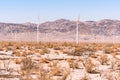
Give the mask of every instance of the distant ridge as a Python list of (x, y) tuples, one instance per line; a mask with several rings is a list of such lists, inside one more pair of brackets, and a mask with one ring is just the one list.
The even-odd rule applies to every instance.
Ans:
[[(102, 19), (104, 20), (96, 21), (88, 21), (80, 22), (79, 31), (80, 29), (79, 33), (82, 34), (87, 34), (102, 35), (109, 36), (114, 35), (118, 35), (119, 37), (120, 33), (120, 21), (118, 20)], [(48, 32), (46, 33), (51, 33), (56, 31), (57, 32), (63, 33), (67, 32), (71, 32), (71, 35), (74, 31), (75, 33), (76, 22), (74, 21), (72, 21), (64, 19), (58, 19), (60, 20), (51, 21), (43, 23), (40, 25), (39, 29), (41, 33)], [(6, 33), (4, 34), (9, 34), (11, 32), (23, 33), (26, 32), (36, 32), (36, 28), (37, 24), (28, 22), (26, 23), (21, 24), (13, 23), (0, 23), (0, 33), (2, 34)]]
[[(94, 21), (84, 21), (79, 23), (79, 34), (82, 35), (91, 35), (98, 36), (96, 35), (101, 36), (119, 36), (120, 34), (120, 20), (102, 19), (104, 20)], [(54, 36), (58, 35), (62, 35), (59, 37), (65, 36), (64, 34), (72, 35), (73, 37), (71, 38), (75, 38), (74, 37), (76, 25), (76, 21), (72, 21), (65, 19), (60, 19), (58, 20), (45, 22), (41, 24), (40, 24), (39, 28), (39, 32), (43, 34), (44, 33), (50, 34), (50, 36), (54, 35)], [(7, 38), (9, 38), (11, 33), (22, 34), (26, 33), (30, 33), (35, 35), (37, 26), (37, 24), (28, 22), (26, 23), (21, 24), (13, 23), (2, 23), (4, 22), (0, 23), (0, 35), (2, 36), (6, 35), (5, 36), (9, 35), (9, 37)], [(3, 38), (5, 37), (0, 37)], [(32, 34), (31, 36), (33, 36)]]

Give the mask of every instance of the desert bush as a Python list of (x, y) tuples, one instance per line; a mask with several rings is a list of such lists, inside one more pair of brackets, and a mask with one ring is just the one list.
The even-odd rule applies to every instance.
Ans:
[(22, 63), (21, 68), (21, 72), (20, 70), (21, 78), (23, 80), (32, 80), (32, 78), (30, 74), (34, 71), (33, 70), (37, 69), (33, 62), (31, 58), (27, 57), (23, 59), (22, 58), (22, 62), (21, 65)]
[(114, 73), (111, 69), (110, 71), (107, 71), (104, 75), (104, 77), (108, 80), (119, 80), (117, 74), (118, 76), (118, 73)]
[(30, 51), (29, 49), (28, 54), (28, 55), (32, 55), (36, 52), (32, 50)]
[(112, 61), (111, 68), (115, 70), (120, 70), (120, 59), (114, 59), (116, 60)]
[(42, 58), (38, 61), (41, 63), (49, 63), (50, 61), (44, 58)]
[(102, 65), (107, 64), (107, 63), (109, 60), (106, 54), (103, 54), (101, 55), (99, 60)]
[(27, 72), (30, 72), (32, 68), (33, 70), (34, 66), (34, 63), (33, 63), (31, 58), (27, 58), (26, 56), (26, 58), (22, 60), (22, 63), (21, 70), (23, 70)]
[(72, 55), (77, 56), (82, 56), (86, 50), (85, 48), (75, 48), (75, 52), (73, 53), (72, 54)]
[[(49, 51), (48, 48), (47, 48), (40, 49), (43, 51), (39, 51), (40, 54), (46, 54), (44, 53), (49, 54), (50, 53), (50, 49)], [(40, 53), (40, 52), (41, 52), (42, 53)]]
[(113, 50), (109, 47), (106, 47), (104, 50), (106, 51), (104, 52), (108, 54), (113, 53)]
[(90, 53), (89, 56), (89, 57), (93, 58), (97, 58), (98, 56), (98, 55), (94, 53)]
[(75, 51), (75, 48), (73, 47), (66, 47), (64, 48), (60, 51), (64, 54), (73, 55)]
[(75, 51), (72, 55), (78, 56), (82, 56), (86, 54), (83, 53), (90, 52), (88, 53), (94, 52), (97, 50), (91, 45), (92, 46), (87, 46), (89, 44), (86, 44), (86, 46), (77, 47), (75, 47)]
[(49, 72), (47, 72), (43, 69), (44, 68), (40, 66), (38, 70), (39, 71), (38, 80), (52, 80), (51, 78), (51, 74), (50, 76)]
[(58, 46), (53, 48), (55, 50), (60, 50), (62, 49)]
[(15, 59), (15, 63), (18, 64), (22, 63), (22, 59)]
[(70, 68), (66, 69), (65, 70), (65, 71), (61, 80), (66, 80), (67, 78), (70, 74)]
[(87, 74), (86, 74), (79, 80), (91, 80), (89, 79)]
[(68, 64), (69, 62), (70, 68), (73, 68), (76, 69), (74, 68), (79, 69), (79, 65), (77, 60), (67, 59)]
[(111, 53), (112, 57), (115, 58), (116, 57), (116, 53)]
[(20, 50), (13, 50), (13, 55), (20, 56)]
[(62, 75), (61, 72), (60, 68), (56, 66), (54, 67), (53, 67), (49, 74), (52, 76), (61, 76)]
[(95, 66), (96, 68), (95, 63), (94, 65), (92, 61), (89, 57), (85, 62), (84, 64), (85, 68), (88, 73), (96, 73), (96, 69)]

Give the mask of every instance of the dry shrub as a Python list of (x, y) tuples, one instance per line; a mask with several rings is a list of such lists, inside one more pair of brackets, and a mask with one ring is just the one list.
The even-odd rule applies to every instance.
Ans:
[(107, 64), (107, 63), (109, 60), (108, 61), (108, 56), (106, 54), (102, 54), (101, 56), (100, 54), (100, 59), (99, 60), (102, 65)]
[(13, 55), (20, 57), (25, 57), (27, 54), (27, 52), (22, 50), (14, 50), (13, 53)]
[(45, 53), (42, 49), (36, 49), (35, 52), (40, 53), (42, 55), (46, 54)]
[(42, 63), (49, 63), (50, 61), (44, 58), (41, 58), (39, 62)]
[(66, 50), (62, 50), (60, 51), (64, 54), (68, 54), (68, 51)]
[(70, 74), (70, 68), (67, 68), (67, 70), (66, 68), (63, 76), (61, 80), (66, 80), (67, 78)]
[(19, 56), (20, 51), (18, 50), (14, 50), (13, 53), (14, 55)]
[(0, 51), (3, 51), (4, 50), (0, 45)]
[(52, 48), (55, 50), (61, 50), (61, 47), (57, 46), (57, 47)]
[(77, 61), (74, 61), (73, 66), (73, 68), (79, 69), (79, 65)]
[(115, 63), (118, 65), (116, 66), (120, 68), (120, 60)]
[(114, 75), (112, 70), (108, 71), (104, 74), (104, 77), (108, 80), (120, 80), (118, 79), (116, 74), (115, 73)]
[(28, 54), (28, 55), (32, 55), (36, 52), (34, 51), (30, 51), (29, 49)]
[(53, 67), (49, 74), (52, 76), (61, 76), (62, 75), (61, 72), (60, 68), (55, 66), (56, 67)]
[(49, 68), (50, 67), (54, 67), (57, 66), (57, 65), (59, 61), (60, 60), (54, 60), (56, 61), (52, 61), (48, 63)]
[(97, 50), (93, 47), (95, 46), (91, 44), (86, 44), (86, 46), (76, 47), (75, 50), (75, 52), (71, 55), (80, 56), (86, 55), (83, 53), (87, 52), (91, 52), (89, 53), (94, 52)]
[(54, 52), (55, 54), (59, 54), (59, 53), (56, 49)]
[(103, 50), (103, 47), (99, 45), (95, 47), (96, 51)]
[(21, 51), (21, 52), (17, 54), (21, 57), (26, 57), (27, 54), (29, 54), (25, 51)]
[(111, 54), (113, 57), (114, 59), (116, 57), (116, 53), (111, 53)]
[(74, 68), (74, 67), (73, 63), (74, 65), (74, 60), (70, 58), (69, 57), (66, 61), (69, 63), (70, 67), (70, 68)]
[(18, 64), (22, 63), (22, 59), (15, 59), (15, 63)]
[(111, 48), (107, 47), (109, 48), (105, 48), (105, 53), (110, 54), (112, 52)]
[(85, 68), (88, 73), (96, 73), (96, 71), (95, 66), (96, 68), (95, 63), (94, 65), (92, 61), (89, 57), (84, 64)]
[(77, 60), (67, 59), (68, 64), (69, 62), (70, 68), (74, 68), (79, 69), (79, 65)]
[(119, 70), (120, 70), (120, 59), (116, 59), (116, 61), (112, 62), (112, 69)]
[(47, 48), (43, 49), (44, 52), (45, 53), (49, 54), (50, 52), (51, 51)]
[(55, 63), (54, 63), (49, 66), (49, 65), (48, 63), (48, 67), (50, 67), (52, 68), (48, 71), (47, 72), (44, 68), (44, 66), (42, 66), (43, 63), (39, 63), (41, 64), (39, 71), (39, 79), (42, 80), (52, 80), (52, 77), (55, 76), (60, 76), (61, 74), (61, 70), (60, 70), (58, 66), (57, 68), (57, 64), (55, 60)]
[(22, 63), (21, 70), (23, 70), (29, 73), (34, 67), (34, 64), (31, 58), (26, 58), (22, 60)]
[(43, 68), (43, 67), (40, 66), (38, 72), (39, 70), (38, 80), (52, 80), (51, 78), (52, 76), (48, 73), (50, 72), (46, 72)]
[(92, 54), (89, 54), (89, 57), (93, 58), (97, 58), (99, 55), (94, 53), (90, 53)]
[[(49, 72), (50, 76), (62, 76), (62, 79), (59, 80), (65, 80), (70, 73), (70, 68), (67, 67), (63, 65), (62, 64), (60, 61), (59, 63), (58, 60), (57, 61), (49, 62), (52, 63), (48, 65), (51, 67), (51, 71)], [(69, 64), (68, 63), (68, 65), (69, 65)], [(60, 63), (61, 63), (61, 64), (60, 64)]]
[(85, 48), (75, 48), (75, 52), (73, 53), (72, 54), (72, 55), (77, 56), (82, 56), (83, 54), (86, 50)]
[(34, 71), (32, 70), (37, 68), (34, 66), (33, 60), (32, 62), (31, 58), (27, 58), (27, 57), (23, 59), (22, 59), (21, 72), (20, 70), (21, 78), (23, 80), (32, 80), (32, 78), (30, 74)]
[(66, 47), (60, 51), (64, 54), (68, 54), (73, 55), (75, 51), (75, 48), (73, 47), (68, 47), (70, 46)]
[(89, 80), (88, 76), (87, 75), (86, 73), (80, 80)]
[(112, 76), (113, 75), (108, 75), (110, 76), (106, 76), (107, 80), (114, 80)]

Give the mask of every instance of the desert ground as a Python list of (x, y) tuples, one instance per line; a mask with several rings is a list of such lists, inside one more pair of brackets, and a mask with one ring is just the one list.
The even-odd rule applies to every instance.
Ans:
[(119, 80), (120, 78), (120, 44), (102, 43), (78, 43), (78, 44), (71, 42), (38, 42), (40, 43), (32, 42), (13, 42), (1, 41), (0, 44), (0, 80)]
[[(40, 33), (38, 34), (39, 38), (39, 41), (44, 42), (75, 42), (76, 40), (76, 33), (73, 34), (73, 32), (70, 32), (62, 33), (54, 31), (55, 32), (49, 33)], [(84, 42), (88, 43), (86, 42), (93, 43), (120, 43), (120, 36), (115, 35), (111, 36), (100, 35), (90, 34), (80, 34), (79, 32), (78, 38), (79, 42), (83, 42), (84, 44)], [(17, 34), (13, 33), (8, 34), (4, 35), (6, 34), (0, 34), (0, 41), (15, 41), (22, 42), (20, 41), (31, 42), (36, 42), (37, 36), (36, 37), (37, 33), (35, 32), (26, 32), (22, 33), (15, 33)]]

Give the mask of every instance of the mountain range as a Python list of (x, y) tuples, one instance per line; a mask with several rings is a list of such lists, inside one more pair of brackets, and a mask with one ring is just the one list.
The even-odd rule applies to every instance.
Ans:
[[(79, 21), (79, 35), (87, 35), (102, 36), (107, 36), (105, 37), (114, 36), (120, 36), (120, 20), (102, 19), (104, 20), (96, 21)], [(76, 32), (76, 21), (72, 21), (64, 19), (59, 19), (59, 20), (44, 22), (46, 23), (41, 23), (39, 26), (39, 31), (41, 34), (45, 34), (44, 33), (56, 36), (57, 35), (65, 34), (61, 36), (65, 36), (67, 34), (70, 35), (74, 35)], [(4, 34), (7, 38), (8, 34), (10, 38), (10, 34), (14, 34), (15, 32), (16, 36), (18, 34), (28, 33), (32, 33), (33, 35), (33, 32), (35, 37), (35, 32), (36, 34), (38, 24), (32, 23), (29, 22), (20, 24), (14, 23), (2, 23), (1, 21), (0, 26), (0, 32), (1, 36), (4, 36)]]

